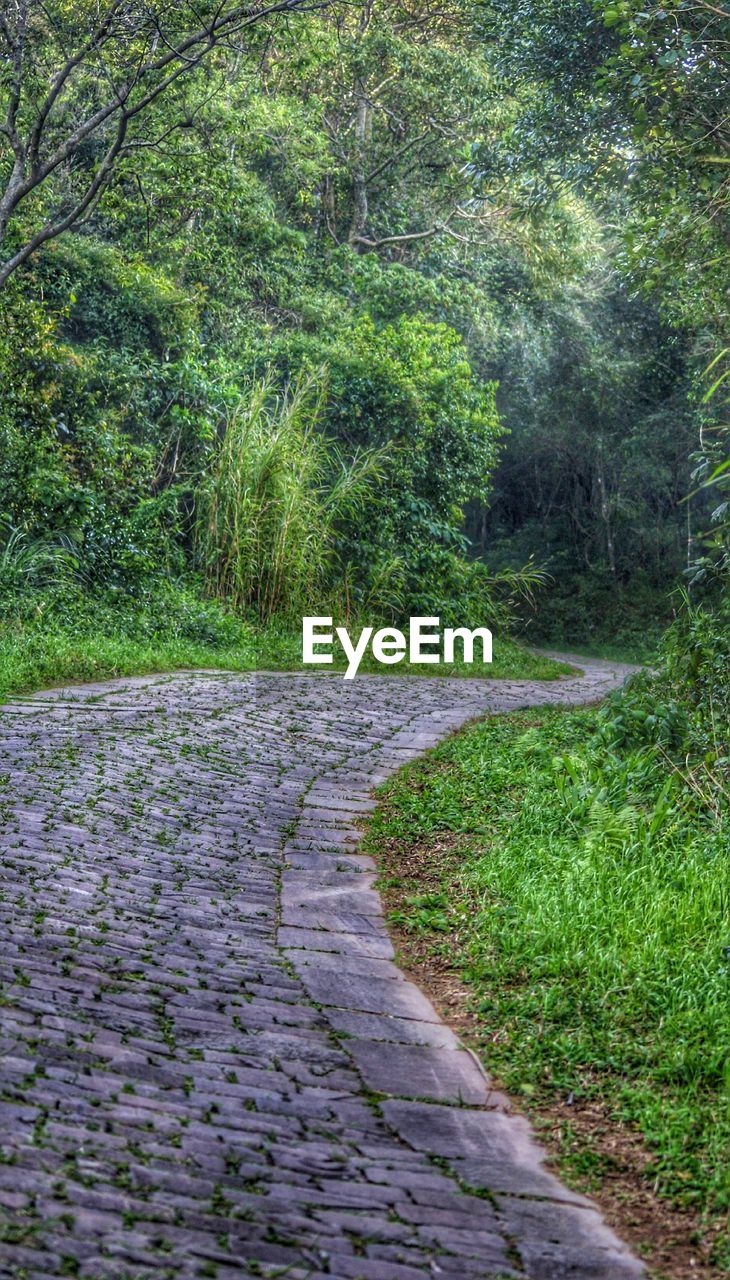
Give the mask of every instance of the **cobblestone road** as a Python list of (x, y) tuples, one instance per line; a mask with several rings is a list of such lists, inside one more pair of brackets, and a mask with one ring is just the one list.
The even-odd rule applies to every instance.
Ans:
[(395, 967), (368, 861), (356, 852), (358, 818), (371, 807), (370, 790), (390, 772), (475, 714), (547, 702), (584, 702), (599, 696), (622, 678), (621, 668), (596, 665), (580, 679), (544, 684), (381, 677), (189, 673), (53, 691), (2, 709), (0, 720), (0, 1276), (28, 1280), (75, 1276), (90, 1280), (175, 1280), (196, 1277), (286, 1276), (291, 1280), (469, 1280), (511, 1276), (621, 1280), (643, 1274), (587, 1201), (569, 1192), (545, 1169), (526, 1123), (509, 1111), (424, 997)]

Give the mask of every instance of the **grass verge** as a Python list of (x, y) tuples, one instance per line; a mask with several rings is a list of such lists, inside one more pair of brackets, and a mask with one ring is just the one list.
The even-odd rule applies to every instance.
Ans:
[[(215, 602), (202, 600), (194, 591), (170, 587), (136, 598), (109, 591), (94, 597), (72, 588), (57, 594), (38, 594), (21, 601), (6, 602), (0, 617), (0, 698), (59, 684), (190, 668), (217, 668), (225, 670), (302, 670), (300, 634), (280, 624), (263, 629), (224, 611)], [(360, 668), (363, 672), (474, 677), (556, 679), (570, 668), (532, 653), (507, 638), (495, 638), (495, 660), (489, 668), (462, 664), (412, 667), (406, 662), (390, 668), (376, 663), (368, 653)], [(343, 671), (346, 664), (340, 655), (330, 668), (305, 668), (311, 671)]]
[(730, 886), (727, 830), (662, 791), (653, 774), (642, 791), (634, 773), (616, 790), (616, 769), (601, 774), (591, 762), (598, 712), (556, 709), (496, 717), (467, 729), (386, 783), (365, 843), (380, 863), (386, 903), (404, 960), (483, 1058), (488, 1068), (542, 1128), (568, 1182), (597, 1195), (620, 1230), (647, 1252), (660, 1274), (675, 1277), (726, 1274), (730, 1253), (726, 1218), (730, 1197), (727, 1156), (730, 1145), (730, 1002)]

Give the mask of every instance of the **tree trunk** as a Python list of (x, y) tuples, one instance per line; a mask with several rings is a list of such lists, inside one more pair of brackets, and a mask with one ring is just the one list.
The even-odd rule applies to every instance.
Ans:
[(366, 162), (371, 131), (371, 110), (363, 81), (358, 79), (356, 86), (355, 160), (352, 188), (353, 200), (353, 210), (348, 242), (353, 247), (357, 246), (359, 240), (367, 231), (368, 205), (366, 178)]
[(607, 492), (604, 464), (603, 441), (602, 436), (599, 440), (598, 457), (598, 471), (597, 482), (599, 494), (600, 510), (605, 532), (607, 557), (611, 574), (615, 577), (616, 571), (615, 551), (611, 521), (610, 505)]

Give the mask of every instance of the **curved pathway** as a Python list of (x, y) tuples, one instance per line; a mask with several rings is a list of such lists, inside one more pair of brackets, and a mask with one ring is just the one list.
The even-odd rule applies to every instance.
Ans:
[(467, 1280), (513, 1276), (621, 1280), (643, 1273), (586, 1200), (566, 1190), (546, 1168), (529, 1131), (394, 963), (369, 860), (356, 853), (359, 818), (372, 807), (371, 789), (393, 770), (475, 715), (545, 703), (589, 702), (619, 683), (626, 669), (595, 663), (579, 678), (543, 683), (312, 675), (184, 673), (53, 691), (2, 708), (0, 725), (0, 1276), (28, 1280), (75, 1276), (90, 1280), (166, 1280), (284, 1276), (292, 1280)]

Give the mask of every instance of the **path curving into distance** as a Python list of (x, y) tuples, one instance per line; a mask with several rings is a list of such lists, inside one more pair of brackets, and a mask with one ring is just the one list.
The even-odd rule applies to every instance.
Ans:
[(546, 703), (584, 703), (618, 685), (627, 669), (596, 662), (580, 677), (551, 683), (319, 675), (183, 673), (56, 690), (2, 707), (0, 726), (0, 1277), (16, 1280), (163, 1280), (286, 1276), (290, 1280), (466, 1280), (522, 1276), (543, 1280), (624, 1280), (644, 1274), (588, 1201), (566, 1189), (546, 1170), (525, 1120), (512, 1114), (421, 992), (395, 967), (369, 860), (357, 853), (358, 819), (372, 807), (371, 789), (395, 769), (474, 716)]

